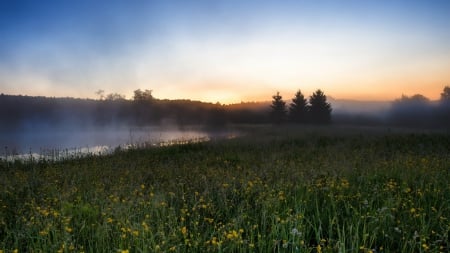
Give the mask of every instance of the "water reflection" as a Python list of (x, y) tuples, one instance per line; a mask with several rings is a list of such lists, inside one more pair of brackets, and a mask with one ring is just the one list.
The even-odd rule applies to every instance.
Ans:
[(22, 132), (6, 133), (0, 133), (0, 144), (4, 149), (0, 157), (7, 160), (24, 159), (36, 160), (40, 159), (51, 160), (58, 160), (74, 158), (87, 155), (102, 155), (111, 153), (116, 150), (123, 149), (153, 147), (208, 141), (212, 139), (221, 138), (232, 138), (238, 134), (233, 130), (207, 131), (199, 127), (185, 128), (140, 127), (141, 128), (123, 128), (109, 129), (101, 128), (78, 130), (57, 129), (47, 130), (38, 130)]

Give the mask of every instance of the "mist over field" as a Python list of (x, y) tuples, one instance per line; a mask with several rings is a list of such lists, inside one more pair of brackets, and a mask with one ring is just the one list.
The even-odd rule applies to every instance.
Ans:
[[(148, 143), (158, 143), (175, 140), (223, 137), (236, 134), (233, 126), (245, 124), (272, 124), (270, 102), (245, 103), (225, 105), (186, 100), (162, 100), (151, 97), (147, 100), (127, 100), (123, 99), (101, 100), (66, 98), (55, 98), (20, 96), (0, 95), (0, 143), (4, 154), (40, 153), (44, 150), (86, 149), (96, 150), (100, 147), (116, 148), (115, 147)], [(417, 95), (410, 97), (405, 96), (395, 101), (366, 101), (329, 99), (331, 107), (331, 125), (414, 128), (431, 129), (448, 129), (450, 116), (448, 101), (429, 101), (425, 97)], [(292, 102), (286, 100), (287, 105)]]

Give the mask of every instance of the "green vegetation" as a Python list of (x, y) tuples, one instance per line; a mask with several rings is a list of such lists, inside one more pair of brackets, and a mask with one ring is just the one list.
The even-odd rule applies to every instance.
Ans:
[(0, 206), (0, 252), (449, 252), (450, 222), (450, 135), (443, 133), (399, 133), (353, 129), (346, 132), (330, 128), (314, 129), (284, 127), (252, 129), (252, 133), (237, 139), (137, 150), (122, 151), (109, 156), (95, 156), (59, 162), (29, 162), (1, 163)]

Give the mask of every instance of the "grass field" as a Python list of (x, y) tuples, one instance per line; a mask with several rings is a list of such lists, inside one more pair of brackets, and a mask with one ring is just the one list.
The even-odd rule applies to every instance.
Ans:
[(450, 210), (450, 135), (446, 133), (422, 133), (359, 129), (342, 130), (283, 127), (279, 128), (262, 127), (236, 139), (146, 149), (123, 151), (107, 156), (94, 156), (53, 163), (44, 161), (7, 163), (0, 162), (0, 252), (449, 252)]

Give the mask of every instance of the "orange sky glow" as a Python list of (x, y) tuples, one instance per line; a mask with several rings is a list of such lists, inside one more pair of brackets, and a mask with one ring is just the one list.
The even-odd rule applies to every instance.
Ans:
[(268, 101), (279, 90), (287, 101), (299, 88), (306, 97), (317, 89), (322, 89), (327, 95), (337, 99), (372, 100), (393, 100), (405, 95), (421, 94), (432, 100), (438, 99), (444, 87), (450, 83), (450, 2), (437, 0), (423, 1), (356, 1), (350, 0), (339, 4), (335, 1), (218, 1), (190, 3), (179, 1), (149, 1), (145, 3), (123, 3), (119, 1), (106, 5), (101, 2), (88, 4), (88, 13), (84, 2), (36, 3), (19, 4), (10, 10), (5, 6), (4, 15), (0, 15), (0, 30), (6, 39), (0, 42), (0, 93), (40, 96), (95, 98), (97, 90), (104, 90), (105, 94), (118, 93), (131, 100), (134, 89), (153, 90), (154, 97), (162, 99), (187, 99), (226, 104), (255, 101)]

